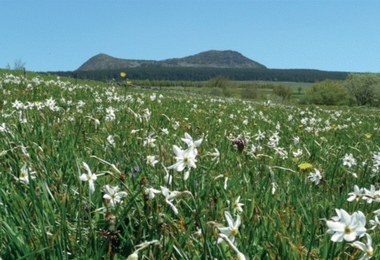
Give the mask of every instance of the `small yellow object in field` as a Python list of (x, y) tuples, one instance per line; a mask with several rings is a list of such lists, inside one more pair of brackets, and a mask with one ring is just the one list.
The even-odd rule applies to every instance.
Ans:
[(368, 140), (369, 139), (371, 138), (371, 134), (367, 134), (369, 133), (365, 134), (365, 136)]
[(302, 163), (297, 166), (302, 170), (305, 170), (313, 167), (313, 165), (309, 163)]
[(121, 72), (120, 75), (120, 76), (124, 78), (124, 76), (125, 78), (127, 74), (125, 72)]

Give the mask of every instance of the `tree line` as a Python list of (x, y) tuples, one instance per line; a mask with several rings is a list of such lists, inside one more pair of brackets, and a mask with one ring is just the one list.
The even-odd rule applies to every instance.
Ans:
[(342, 81), (330, 80), (326, 80), (313, 84), (311, 88), (307, 91), (301, 100), (301, 103), (307, 104), (330, 105), (354, 105), (361, 106), (380, 107), (380, 74), (349, 74), (346, 80)]
[[(302, 87), (297, 88), (299, 97), (298, 102), (302, 104), (330, 105), (335, 106), (340, 106), (344, 105), (353, 106), (357, 106), (380, 107), (380, 74), (369, 73), (361, 74), (349, 74), (345, 80), (333, 80), (329, 79), (313, 83), (310, 88), (306, 89), (303, 95), (301, 95)], [(262, 82), (253, 82), (248, 85), (240, 83), (240, 95), (242, 98), (253, 99), (259, 98), (263, 89), (267, 90), (270, 89), (272, 94), (279, 97), (279, 101), (283, 102), (291, 100), (294, 93), (290, 86), (288, 86), (282, 83)], [(204, 83), (203, 86), (208, 88), (219, 89), (220, 94), (228, 97), (233, 85), (228, 79), (221, 76), (218, 76)]]
[(305, 69), (263, 69), (241, 68), (204, 68), (196, 67), (192, 68), (170, 67), (148, 67), (140, 68), (132, 68), (113, 70), (89, 71), (50, 72), (48, 73), (80, 79), (84, 79), (100, 81), (115, 79), (116, 81), (121, 80), (120, 76), (120, 72), (123, 71), (127, 73), (127, 77), (131, 80), (157, 80), (180, 81), (206, 81), (220, 75), (231, 80), (242, 81), (280, 81), (303, 82), (315, 82), (327, 79), (342, 80), (346, 79), (349, 73), (347, 72), (336, 72)]

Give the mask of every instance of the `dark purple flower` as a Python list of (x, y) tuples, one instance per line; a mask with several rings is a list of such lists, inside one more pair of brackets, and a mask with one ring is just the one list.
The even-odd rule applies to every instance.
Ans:
[(243, 151), (244, 147), (245, 143), (244, 145), (244, 140), (241, 138), (239, 137), (235, 139), (232, 142), (233, 145), (236, 145), (239, 151)]

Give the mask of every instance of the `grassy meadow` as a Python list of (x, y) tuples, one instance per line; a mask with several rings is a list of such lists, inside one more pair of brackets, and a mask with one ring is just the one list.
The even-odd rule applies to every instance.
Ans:
[(192, 94), (188, 92), (156, 90), (139, 90), (83, 81), (76, 83), (71, 79), (33, 75), (24, 76), (2, 71), (0, 75), (0, 253), (1, 259), (362, 259), (377, 258), (380, 239), (378, 218), (380, 206), (379, 177), (380, 157), (379, 110), (370, 109), (303, 107), (278, 104), (272, 101), (251, 101)]

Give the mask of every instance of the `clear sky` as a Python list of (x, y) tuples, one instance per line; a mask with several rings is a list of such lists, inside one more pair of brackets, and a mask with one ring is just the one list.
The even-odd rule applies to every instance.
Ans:
[(118, 58), (133, 59), (159, 60), (184, 57), (208, 50), (233, 50), (270, 68), (303, 68), (333, 71), (364, 72), (380, 72), (380, 0), (187, 0), (0, 0), (0, 68), (5, 68), (9, 64), (12, 68), (15, 61), (20, 60), (26, 63), (27, 70), (36, 71), (71, 71), (76, 69), (91, 57), (100, 53), (104, 53)]

